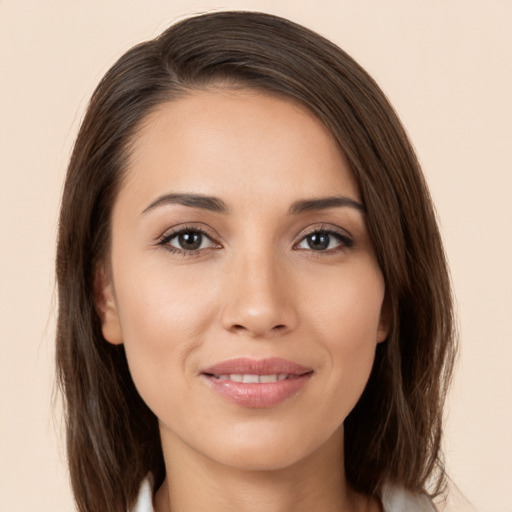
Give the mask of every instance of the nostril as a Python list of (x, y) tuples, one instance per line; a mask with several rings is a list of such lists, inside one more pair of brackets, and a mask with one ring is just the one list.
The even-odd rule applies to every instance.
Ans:
[[(241, 324), (233, 324), (231, 327), (232, 332), (237, 332), (254, 331), (255, 329), (251, 329), (248, 327)], [(287, 328), (285, 324), (279, 324), (272, 327), (269, 332), (274, 332), (274, 333), (286, 331)]]

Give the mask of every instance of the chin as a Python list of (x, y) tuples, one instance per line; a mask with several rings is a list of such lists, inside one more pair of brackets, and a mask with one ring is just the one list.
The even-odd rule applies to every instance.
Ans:
[(215, 453), (210, 452), (209, 457), (226, 466), (243, 471), (254, 472), (261, 471), (266, 472), (277, 471), (292, 467), (313, 457), (315, 453), (324, 453), (334, 454), (339, 450), (339, 457), (343, 457), (343, 431), (342, 426), (333, 432), (325, 432), (321, 435), (310, 436), (312, 431), (295, 430), (289, 429), (269, 428), (269, 426), (261, 426), (255, 430), (239, 428), (237, 433), (233, 433), (228, 439), (224, 438), (213, 442), (209, 447), (215, 447)]
[(299, 452), (296, 448), (288, 450), (283, 450), (284, 447), (268, 446), (266, 447), (243, 447), (233, 450), (228, 453), (219, 454), (217, 461), (226, 466), (240, 471), (251, 472), (268, 472), (279, 471), (294, 466), (303, 458), (303, 454)]

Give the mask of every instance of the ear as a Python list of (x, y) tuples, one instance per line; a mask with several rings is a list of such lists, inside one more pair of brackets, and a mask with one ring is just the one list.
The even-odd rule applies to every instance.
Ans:
[(380, 317), (379, 322), (377, 333), (377, 342), (380, 343), (386, 340), (391, 330), (392, 320), (392, 310), (389, 298), (386, 292), (381, 309)]
[(102, 331), (103, 337), (109, 342), (116, 345), (123, 343), (123, 339), (119, 317), (116, 304), (112, 281), (105, 267), (105, 263), (101, 263), (96, 268), (94, 279), (94, 291), (95, 307), (101, 321)]

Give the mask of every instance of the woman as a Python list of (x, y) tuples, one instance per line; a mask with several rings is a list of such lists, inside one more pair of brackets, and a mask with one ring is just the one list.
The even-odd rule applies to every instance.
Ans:
[(429, 194), (413, 151), (392, 108), (371, 78), (345, 52), (315, 33), (283, 19), (262, 13), (220, 12), (182, 20), (155, 39), (132, 48), (107, 73), (94, 94), (80, 130), (68, 170), (61, 211), (57, 260), (59, 295), (57, 357), (59, 376), (66, 402), (68, 456), (74, 494), (80, 511), (113, 511), (268, 510), (368, 511), (433, 510), (429, 497), (440, 494), (445, 479), (440, 452), (442, 408), (454, 356), (451, 297), (446, 264)]

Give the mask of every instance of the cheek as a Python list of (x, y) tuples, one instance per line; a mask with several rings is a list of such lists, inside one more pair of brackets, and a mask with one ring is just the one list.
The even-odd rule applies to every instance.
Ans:
[(121, 273), (124, 279), (116, 281), (117, 306), (123, 334), (123, 340), (132, 377), (138, 390), (148, 403), (152, 402), (151, 394), (157, 390), (179, 385), (178, 374), (194, 372), (191, 355), (201, 345), (201, 335), (215, 316), (215, 287), (202, 286), (202, 280), (200, 276), (191, 279), (182, 272), (169, 272), (164, 268), (153, 269), (147, 266), (137, 271), (132, 265), (130, 271)]
[(377, 265), (364, 262), (359, 265), (351, 265), (333, 272), (323, 277), (321, 287), (313, 282), (303, 288), (315, 291), (303, 299), (308, 302), (309, 315), (312, 319), (316, 319), (315, 325), (333, 345), (333, 349), (337, 347), (341, 349), (345, 348), (348, 350), (361, 348), (366, 345), (375, 345), (380, 322), (381, 311), (384, 297), (384, 284), (382, 276)]
[(384, 283), (380, 272), (376, 266), (366, 267), (366, 272), (359, 272), (357, 268), (353, 268), (344, 275), (339, 274), (331, 279), (321, 295), (312, 297), (311, 304), (315, 304), (311, 317), (315, 319), (316, 336), (324, 341), (322, 348), (325, 352), (326, 372), (329, 376), (329, 385), (325, 387), (329, 397), (325, 403), (339, 403), (342, 407), (343, 420), (356, 404), (366, 385), (373, 365), (377, 343), (381, 312), (384, 295)]

